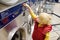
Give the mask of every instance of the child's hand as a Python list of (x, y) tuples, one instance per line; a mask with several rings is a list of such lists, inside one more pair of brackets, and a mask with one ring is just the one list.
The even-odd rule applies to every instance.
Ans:
[(24, 3), (23, 2), (23, 6), (29, 8), (30, 8), (28, 4)]

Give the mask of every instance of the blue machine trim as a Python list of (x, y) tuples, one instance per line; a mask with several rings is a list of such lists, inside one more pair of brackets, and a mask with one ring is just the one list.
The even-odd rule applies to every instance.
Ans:
[[(17, 5), (14, 7), (7, 10), (3, 12), (1, 12), (0, 17), (1, 15), (0, 20), (0, 30), (2, 28), (7, 24), (17, 17), (17, 16), (21, 14), (22, 11), (23, 13), (23, 9), (22, 6), (23, 8), (22, 4), (18, 4), (20, 5)], [(8, 21), (5, 23), (3, 23), (5, 22), (1, 20), (5, 20), (6, 17)], [(4, 16), (4, 14), (5, 14), (5, 15)], [(3, 15), (3, 16), (2, 17), (2, 15)]]

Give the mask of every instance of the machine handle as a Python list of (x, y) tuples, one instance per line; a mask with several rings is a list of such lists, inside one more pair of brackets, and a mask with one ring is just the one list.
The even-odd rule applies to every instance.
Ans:
[(60, 25), (60, 24), (52, 24), (52, 26)]
[(54, 15), (60, 18), (60, 16), (54, 13), (51, 13)]
[(60, 16), (54, 13), (47, 13), (50, 14), (57, 16), (59, 19), (60, 17)]

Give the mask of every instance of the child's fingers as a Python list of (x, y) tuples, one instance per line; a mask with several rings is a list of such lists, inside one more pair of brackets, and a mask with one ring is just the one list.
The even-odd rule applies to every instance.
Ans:
[(23, 6), (28, 7), (29, 7), (29, 5), (25, 3), (23, 3)]
[(26, 3), (23, 3), (23, 6), (26, 6)]

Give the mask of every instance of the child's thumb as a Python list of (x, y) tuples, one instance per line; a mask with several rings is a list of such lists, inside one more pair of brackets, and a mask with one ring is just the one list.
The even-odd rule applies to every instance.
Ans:
[(26, 6), (26, 3), (23, 3), (23, 6)]

